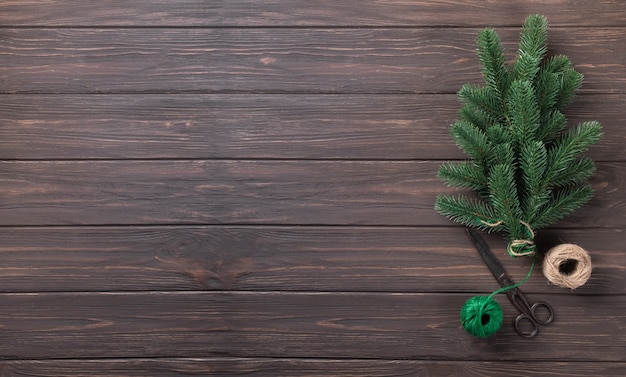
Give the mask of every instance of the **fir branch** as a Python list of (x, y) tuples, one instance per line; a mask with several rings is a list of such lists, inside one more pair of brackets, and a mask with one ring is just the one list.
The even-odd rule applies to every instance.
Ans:
[(520, 51), (518, 56), (513, 67), (513, 75), (514, 79), (532, 81), (538, 72), (541, 59), (524, 51)]
[(482, 165), (486, 158), (486, 156), (490, 154), (492, 147), (484, 131), (468, 122), (459, 120), (453, 124), (450, 130), (450, 134), (460, 148), (480, 165)]
[(553, 187), (561, 187), (569, 185), (582, 183), (588, 180), (593, 174), (595, 170), (595, 163), (589, 158), (580, 158), (570, 163), (568, 167), (564, 169), (567, 173), (555, 178), (552, 182), (550, 182)]
[(485, 190), (487, 186), (487, 179), (479, 167), (471, 161), (463, 161), (465, 162), (454, 163), (450, 162), (441, 164), (436, 175), (450, 187), (465, 188), (479, 192)]
[(489, 157), (488, 161), (490, 165), (504, 165), (515, 166), (515, 154), (511, 143), (502, 143), (494, 146), (493, 153)]
[(493, 125), (493, 120), (490, 115), (482, 107), (475, 105), (471, 103), (467, 103), (459, 110), (459, 120), (465, 121), (469, 123), (482, 130), (486, 130)]
[(553, 224), (567, 216), (579, 208), (585, 203), (590, 200), (593, 195), (593, 191), (589, 185), (580, 185), (576, 186), (568, 186), (555, 192), (548, 202), (543, 205), (538, 216), (532, 225), (536, 228), (541, 228)]
[(541, 125), (537, 131), (536, 138), (542, 141), (547, 145), (557, 138), (560, 133), (564, 130), (567, 125), (567, 120), (565, 116), (558, 110), (553, 110), (542, 117), (542, 120), (540, 121)]
[(523, 203), (523, 211), (527, 220), (531, 222), (537, 215), (540, 206), (546, 203), (549, 198), (550, 190), (544, 178), (547, 162), (547, 152), (543, 143), (538, 141), (528, 143), (522, 148), (520, 156), (520, 168), (523, 178), (523, 191), (521, 195)]
[(480, 229), (489, 230), (495, 229), (495, 227), (491, 227), (486, 224), (496, 223), (495, 210), (483, 201), (478, 199), (469, 198), (463, 195), (458, 195), (454, 196), (439, 194), (435, 201), (435, 210), (444, 216), (454, 221), (468, 226), (475, 227)]
[(522, 217), (522, 213), (515, 179), (515, 174), (513, 166), (506, 164), (497, 164), (492, 167), (488, 179), (490, 203), (491, 205), (499, 215), (499, 219), (503, 221), (508, 226), (515, 226)]
[(532, 81), (539, 70), (539, 66), (547, 51), (547, 21), (545, 17), (538, 15), (530, 15), (524, 22), (520, 36), (518, 56), (512, 67), (513, 75), (513, 79), (519, 79)]
[(584, 76), (575, 70), (567, 57), (562, 55), (558, 55), (545, 59), (537, 76), (535, 82), (538, 97), (543, 105), (542, 110), (562, 109), (566, 106), (570, 104), (575, 95), (575, 92), (579, 89), (583, 82)]
[(569, 59), (561, 54), (546, 59), (547, 45), (547, 23), (544, 17), (536, 15), (527, 17), (522, 30), (516, 59), (509, 68), (498, 34), (492, 29), (485, 29), (477, 36), (478, 55), (483, 67), (484, 86), (464, 85), (457, 94), (462, 104), (458, 121), (451, 126), (450, 135), (471, 160), (459, 163), (443, 163), (437, 175), (449, 186), (473, 190), (478, 194), (479, 200), (461, 196), (437, 196), (435, 209), (448, 218), (466, 225), (483, 229), (503, 231), (511, 241), (532, 238), (534, 229), (551, 225), (583, 205), (592, 195), (592, 189), (585, 183), (594, 172), (594, 165), (590, 158), (581, 158), (580, 154), (601, 138), (601, 128), (598, 122), (585, 122), (565, 132), (568, 121), (560, 110), (571, 102), (583, 79), (582, 75), (575, 71)]
[(535, 79), (534, 84), (537, 94), (537, 101), (540, 106), (542, 116), (555, 109), (561, 108), (566, 99), (571, 93), (562, 93), (564, 89), (569, 90), (562, 87), (562, 80), (564, 73), (573, 68), (569, 59), (562, 55), (557, 55), (546, 59), (541, 64), (540, 69)]
[(575, 96), (575, 92), (580, 88), (583, 82), (584, 76), (580, 73), (576, 71), (572, 68), (565, 71), (560, 77), (560, 91), (555, 104), (555, 108), (561, 109), (570, 104)]
[(507, 100), (510, 113), (512, 131), (518, 146), (524, 145), (525, 140), (534, 140), (539, 127), (540, 113), (535, 97), (533, 85), (528, 81), (517, 80), (512, 83), (509, 96)]
[(547, 51), (547, 32), (548, 28), (547, 19), (541, 15), (536, 14), (528, 16), (522, 26), (522, 30), (520, 34), (519, 50), (529, 53), (543, 59), (543, 58)]
[(569, 168), (577, 155), (587, 150), (589, 146), (600, 140), (602, 134), (600, 124), (596, 121), (582, 122), (576, 127), (571, 129), (554, 142), (548, 152), (547, 160), (546, 179), (549, 182), (559, 182), (566, 178), (569, 173)]
[(540, 113), (543, 118), (554, 109), (559, 98), (561, 87), (561, 80), (557, 74), (549, 71), (544, 68), (540, 70), (535, 80), (534, 85), (536, 89), (536, 95)]
[(483, 114), (488, 120), (487, 124), (483, 124), (486, 126), (490, 124), (496, 124), (502, 121), (502, 114), (505, 112), (499, 95), (489, 86), (482, 87), (470, 84), (467, 84), (462, 86), (458, 94), (461, 103), (472, 105), (483, 110)]
[(566, 71), (572, 68), (572, 64), (568, 57), (558, 54), (560, 55), (555, 55), (548, 58), (543, 61), (542, 67), (548, 72), (556, 74), (562, 74)]
[(506, 55), (501, 43), (499, 35), (492, 28), (487, 28), (480, 32), (477, 39), (478, 51), (478, 57), (483, 66), (483, 77), (486, 84), (490, 88), (497, 94), (502, 104), (509, 87), (510, 79), (506, 63)]
[(508, 127), (504, 126), (501, 124), (496, 124), (484, 130), (489, 140), (496, 146), (500, 144), (509, 144), (513, 142), (513, 137), (511, 131)]

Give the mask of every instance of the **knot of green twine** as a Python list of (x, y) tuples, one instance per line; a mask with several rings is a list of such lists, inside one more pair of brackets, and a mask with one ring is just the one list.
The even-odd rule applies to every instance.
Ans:
[(522, 239), (520, 240), (511, 240), (507, 246), (507, 251), (510, 256), (515, 257), (527, 256), (531, 256), (535, 255), (536, 250), (536, 246), (533, 241), (529, 240)]
[[(507, 252), (511, 257), (531, 256), (535, 255), (536, 251), (536, 247), (533, 240), (534, 240), (535, 235), (532, 229), (528, 223), (524, 221), (520, 220), (518, 221), (526, 228), (528, 235), (528, 239), (514, 239), (509, 242), (507, 246)], [(493, 222), (489, 222), (479, 218), (478, 219), (479, 224), (492, 228), (495, 228), (505, 223), (503, 222), (505, 221), (499, 220)]]
[(535, 262), (534, 257), (526, 277), (519, 282), (509, 286), (503, 287), (493, 292), (487, 296), (474, 296), (467, 300), (461, 309), (460, 314), (460, 320), (462, 325), (468, 333), (476, 337), (486, 338), (494, 334), (500, 329), (503, 322), (503, 312), (500, 305), (493, 297), (498, 294), (518, 287), (526, 282), (531, 277)]
[(520, 219), (520, 223), (525, 227), (528, 232), (529, 239), (517, 239), (510, 241), (507, 247), (507, 251), (509, 255), (514, 257), (529, 256), (534, 256), (536, 251), (536, 247), (533, 240), (534, 240), (535, 235), (532, 229), (528, 223), (521, 220)]

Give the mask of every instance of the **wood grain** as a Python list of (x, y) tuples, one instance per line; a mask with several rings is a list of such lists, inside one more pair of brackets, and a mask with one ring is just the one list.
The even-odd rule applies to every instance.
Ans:
[(552, 24), (574, 26), (624, 25), (626, 21), (624, 4), (619, 1), (602, 0), (592, 1), (535, 0), (514, 3), (497, 1), (465, 0), (439, 1), (381, 0), (363, 2), (359, 1), (349, 1), (331, 2), (319, 0), (301, 0), (277, 1), (231, 0), (224, 2), (208, 2), (200, 0), (178, 0), (174, 2), (165, 0), (139, 1), (108, 0), (96, 2), (78, 3), (68, 0), (48, 0), (36, 2), (4, 1), (0, 4), (0, 12), (6, 20), (6, 25), (43, 26), (181, 26), (380, 26), (452, 26), (519, 25), (528, 14), (541, 13), (547, 16)]
[[(0, 159), (140, 159), (144, 158), (195, 159), (217, 158), (240, 159), (352, 159), (368, 160), (419, 159), (457, 159), (466, 157), (448, 136), (449, 126), (456, 118), (460, 105), (455, 95), (228, 95), (166, 95), (5, 95), (0, 102)], [(621, 132), (626, 116), (621, 107), (626, 99), (625, 95), (579, 95), (566, 112), (571, 125), (592, 119), (602, 122), (605, 135), (601, 142), (592, 147), (589, 155), (596, 161), (624, 161), (626, 140)]]
[(433, 376), (477, 377), (499, 377), (505, 375), (511, 377), (543, 377), (548, 369), (551, 376), (560, 377), (600, 376), (607, 377), (622, 377), (626, 364), (621, 362), (550, 362), (542, 361), (524, 362), (474, 361), (458, 362), (448, 361), (378, 360), (296, 359), (274, 358), (222, 358), (171, 359), (166, 358), (152, 359), (85, 360), (20, 361), (0, 362), (4, 376), (19, 377), (45, 377), (56, 376), (75, 377), (88, 375), (94, 377), (143, 377), (147, 375), (154, 377), (183, 377), (191, 375), (214, 376), (246, 376), (257, 377), (322, 376), (333, 377), (361, 376), (378, 377)]
[[(435, 176), (440, 162), (418, 161), (271, 161), (215, 160), (159, 161), (0, 161), (0, 173), (4, 181), (1, 187), (0, 225), (99, 225), (215, 224), (316, 225), (451, 225), (449, 221), (434, 211), (433, 206), (436, 194), (456, 192), (444, 186)], [(593, 185), (598, 194), (580, 210), (558, 225), (579, 228), (624, 226), (624, 191), (620, 190), (626, 171), (623, 163), (598, 163)]]
[[(123, 291), (240, 290), (258, 291), (417, 292), (461, 293), (488, 292), (497, 289), (496, 282), (471, 244), (463, 228), (289, 227), (230, 227), (154, 227), (0, 228), (0, 286), (3, 292)], [(540, 250), (544, 251), (559, 243), (576, 243), (587, 249), (593, 260), (593, 275), (586, 285), (576, 290), (577, 294), (626, 294), (626, 255), (622, 252), (623, 232), (619, 229), (562, 230), (555, 229), (540, 231), (537, 240)], [(505, 242), (500, 235), (491, 235), (486, 238), (511, 275), (519, 281), (527, 274), (530, 260), (509, 258), (504, 252)], [(524, 285), (524, 291), (531, 294), (564, 293), (563, 289), (548, 285), (538, 266), (531, 280)]]
[[(475, 40), (478, 29), (376, 29), (360, 28), (336, 29), (298, 29), (297, 33), (292, 30), (279, 28), (247, 29), (234, 28), (216, 29), (137, 28), (125, 29), (74, 29), (0, 28), (0, 56), (4, 57), (0, 69), (1, 93), (240, 93), (456, 93), (464, 83), (482, 81), (478, 61), (475, 55)], [(550, 53), (565, 53), (586, 77), (584, 90), (590, 92), (626, 93), (626, 52), (623, 48), (626, 27), (598, 28), (552, 28), (550, 36)], [(505, 28), (500, 31), (506, 47), (515, 52), (520, 28)]]
[[(549, 326), (542, 327), (539, 335), (531, 341), (522, 341), (511, 325), (515, 312), (510, 304), (502, 302), (506, 323), (494, 338), (478, 340), (465, 333), (459, 323), (458, 312), (469, 294), (332, 293), (226, 292), (147, 292), (143, 293), (113, 293), (3, 294), (0, 310), (3, 338), (0, 344), (0, 354), (9, 359), (34, 358), (93, 358), (105, 355), (110, 358), (149, 357), (233, 357), (348, 358), (369, 359), (490, 360), (604, 361), (625, 362), (626, 295), (586, 296), (566, 294), (549, 296), (549, 300), (557, 312), (556, 321)], [(601, 344), (602, 352), (588, 352)]]
[[(0, 357), (0, 376), (342, 376), (610, 376), (626, 375), (626, 255), (623, 251), (624, 209), (624, 97), (626, 93), (626, 2), (611, 0), (440, 1), (378, 0), (367, 1), (285, 0), (175, 1), (155, 0), (78, 2), (67, 0), (17, 1), (0, 1)], [(544, 299), (554, 306), (557, 319), (533, 340), (521, 339), (511, 327), (516, 312), (503, 295), (497, 297), (505, 312), (504, 328), (488, 340), (473, 339), (459, 325), (458, 311), (468, 297), (493, 291), (497, 286), (460, 227), (432, 210), (435, 195), (451, 191), (434, 177), (441, 160), (464, 158), (446, 133), (459, 107), (455, 94), (465, 82), (482, 82), (475, 50), (476, 33), (485, 26), (496, 26), (512, 58), (523, 19), (532, 12), (547, 15), (550, 25), (549, 54), (567, 54), (587, 81), (567, 114), (571, 124), (597, 118), (604, 126), (605, 138), (588, 153), (599, 165), (592, 184), (598, 195), (575, 215), (536, 236), (541, 251), (560, 242), (576, 242), (591, 252), (594, 268), (589, 284), (571, 292), (546, 284), (539, 267), (523, 288), (532, 300)], [(504, 240), (497, 234), (486, 238), (516, 280), (526, 274), (529, 260), (504, 257)]]

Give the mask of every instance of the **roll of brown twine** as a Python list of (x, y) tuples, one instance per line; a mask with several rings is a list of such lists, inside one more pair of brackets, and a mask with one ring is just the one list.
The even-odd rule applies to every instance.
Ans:
[(592, 269), (591, 259), (587, 251), (575, 244), (560, 244), (550, 249), (545, 255), (543, 263), (543, 274), (551, 283), (560, 287), (575, 289), (585, 284), (591, 275)]

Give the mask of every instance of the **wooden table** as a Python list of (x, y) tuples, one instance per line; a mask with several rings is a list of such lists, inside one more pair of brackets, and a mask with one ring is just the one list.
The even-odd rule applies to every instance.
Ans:
[[(619, 1), (390, 1), (254, 0), (92, 1), (49, 0), (40, 2), (4, 1), (0, 7), (0, 376), (19, 376), (529, 376), (622, 376), (626, 374), (625, 132), (626, 70), (626, 3)], [(572, 216), (537, 235), (542, 250), (560, 242), (578, 243), (591, 252), (595, 270), (588, 284), (572, 292), (549, 285), (538, 269), (523, 289), (534, 299), (546, 299), (556, 308), (556, 321), (531, 340), (520, 338), (510, 326), (516, 312), (502, 295), (506, 325), (487, 341), (470, 337), (460, 326), (458, 312), (466, 298), (498, 287), (461, 228), (433, 211), (434, 196), (449, 191), (434, 175), (442, 161), (464, 158), (447, 134), (459, 108), (455, 93), (463, 83), (481, 81), (475, 50), (476, 33), (485, 26), (495, 26), (513, 57), (521, 23), (531, 13), (546, 14), (550, 23), (550, 54), (566, 53), (587, 80), (567, 114), (571, 124), (594, 119), (602, 122), (606, 136), (587, 154), (598, 163), (592, 183), (597, 196)], [(530, 260), (505, 257), (503, 239), (494, 234), (487, 239), (515, 279), (525, 276)]]

